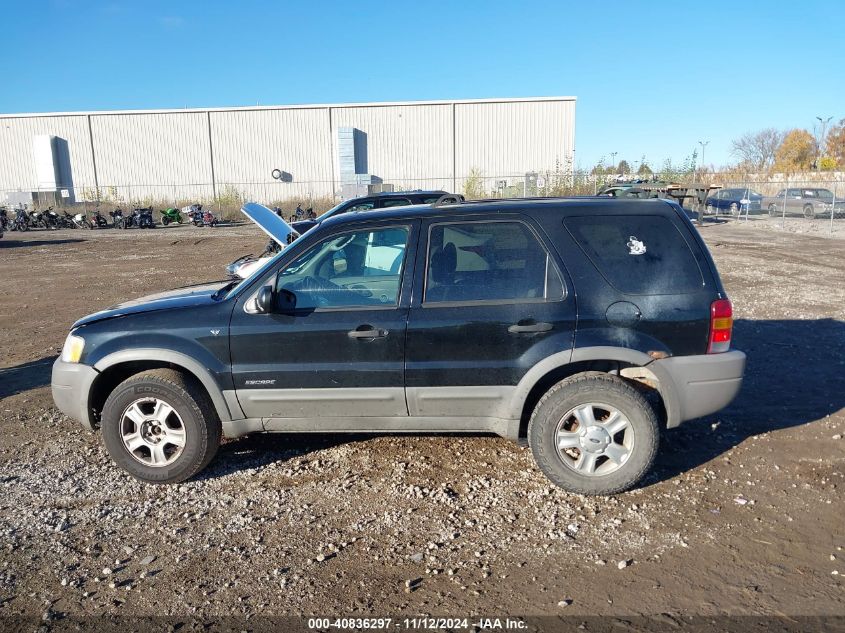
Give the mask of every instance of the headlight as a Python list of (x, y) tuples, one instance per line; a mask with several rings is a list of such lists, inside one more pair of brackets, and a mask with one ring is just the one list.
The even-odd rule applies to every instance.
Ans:
[(67, 363), (76, 363), (80, 360), (84, 346), (84, 338), (70, 334), (67, 338), (65, 342), (61, 353), (60, 360)]

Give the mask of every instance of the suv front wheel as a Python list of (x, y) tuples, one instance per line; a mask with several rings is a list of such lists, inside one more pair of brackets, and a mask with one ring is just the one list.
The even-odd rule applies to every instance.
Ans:
[(101, 414), (101, 427), (105, 446), (116, 463), (139, 480), (151, 483), (174, 483), (186, 480), (204, 468), (217, 452), (221, 437), (221, 423), (207, 394), (194, 378), (170, 369), (155, 369), (136, 374), (120, 383), (108, 397)]
[(616, 376), (597, 373), (577, 376), (561, 381), (549, 390), (536, 405), (528, 425), (528, 441), (538, 466), (551, 481), (565, 490), (581, 494), (608, 495), (626, 490), (638, 482), (651, 467), (659, 444), (659, 427), (654, 411), (648, 402), (635, 388)]

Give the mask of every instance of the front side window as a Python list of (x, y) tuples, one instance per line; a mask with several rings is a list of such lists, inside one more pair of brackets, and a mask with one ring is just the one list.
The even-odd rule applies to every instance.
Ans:
[(345, 232), (326, 239), (311, 248), (292, 262), (277, 276), (277, 289), (296, 293), (296, 309), (339, 308), (377, 306), (396, 306), (398, 302), (409, 231), (407, 226)]
[(430, 230), (424, 302), (530, 301), (559, 300), (563, 297), (563, 285), (558, 271), (545, 249), (527, 226), (520, 222), (473, 222), (473, 223), (433, 225)]

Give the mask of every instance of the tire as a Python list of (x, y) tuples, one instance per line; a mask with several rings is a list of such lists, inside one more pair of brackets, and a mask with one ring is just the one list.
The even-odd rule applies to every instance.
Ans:
[[(528, 424), (528, 441), (538, 467), (554, 484), (567, 491), (588, 495), (607, 495), (621, 492), (635, 485), (652, 466), (659, 443), (659, 428), (655, 412), (641, 393), (620, 378), (602, 373), (589, 373), (573, 377), (557, 383), (537, 403)], [(586, 446), (596, 446), (602, 454), (592, 451), (594, 473), (578, 467), (591, 454), (574, 445), (564, 451), (558, 449), (559, 438)], [(610, 420), (610, 416), (602, 416), (594, 414), (609, 413), (612, 408), (617, 411), (616, 425), (626, 422), (627, 426), (608, 434), (601, 422)], [(574, 412), (575, 408), (589, 408), (598, 424), (588, 425), (577, 422)], [(614, 460), (603, 451), (612, 445), (616, 447)], [(575, 428), (567, 427), (567, 421), (575, 421)]]
[[(132, 476), (144, 482), (160, 484), (185, 481), (203, 469), (215, 456), (221, 440), (221, 423), (207, 394), (194, 378), (170, 369), (157, 369), (139, 373), (120, 383), (108, 397), (101, 414), (101, 426), (104, 443), (113, 460)], [(173, 410), (161, 420), (154, 418), (159, 401), (167, 405)], [(178, 428), (182, 428), (181, 447), (176, 442)], [(133, 422), (132, 418), (147, 417), (142, 423)], [(151, 465), (155, 455), (162, 465)], [(134, 454), (130, 452), (129, 443), (135, 445)], [(162, 407), (161, 412), (168, 411)]]
[(168, 225), (170, 222), (169, 218), (166, 216), (162, 216), (162, 217), (161, 221), (163, 226), (168, 226)]
[(815, 212), (813, 206), (809, 204), (808, 204), (806, 205), (805, 205), (803, 210), (804, 214), (804, 217), (811, 220), (815, 218)]
[(768, 213), (771, 218), (773, 218), (777, 217), (777, 212), (778, 210), (775, 204), (770, 204), (768, 208)]
[(707, 204), (705, 209), (705, 213), (708, 215), (714, 215), (716, 212), (716, 208), (712, 205)]
[(736, 203), (731, 203), (729, 209), (730, 215), (734, 217), (738, 217), (740, 214), (740, 208), (738, 204)]

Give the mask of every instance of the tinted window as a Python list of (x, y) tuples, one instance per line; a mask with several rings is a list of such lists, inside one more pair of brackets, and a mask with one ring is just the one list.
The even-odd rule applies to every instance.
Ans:
[(424, 302), (502, 301), (562, 299), (563, 289), (559, 274), (544, 248), (527, 226), (518, 222), (478, 222), (474, 223), (433, 225), (430, 230), (425, 296)]
[(667, 218), (660, 216), (597, 216), (568, 218), (563, 222), (585, 253), (608, 282), (622, 292), (629, 294), (670, 294), (694, 292), (702, 287), (703, 279), (697, 263), (686, 241), (675, 225)]
[(400, 206), (406, 206), (411, 204), (411, 201), (409, 199), (401, 198), (390, 198), (382, 201), (382, 207), (385, 208)]
[(277, 288), (291, 290), (297, 297), (296, 307), (300, 309), (384, 305), (397, 305), (408, 236), (408, 227), (395, 227), (335, 235), (320, 242), (288, 265), (278, 276)]
[(372, 210), (375, 206), (375, 201), (369, 200), (354, 205), (342, 212), (352, 212), (359, 211)]

